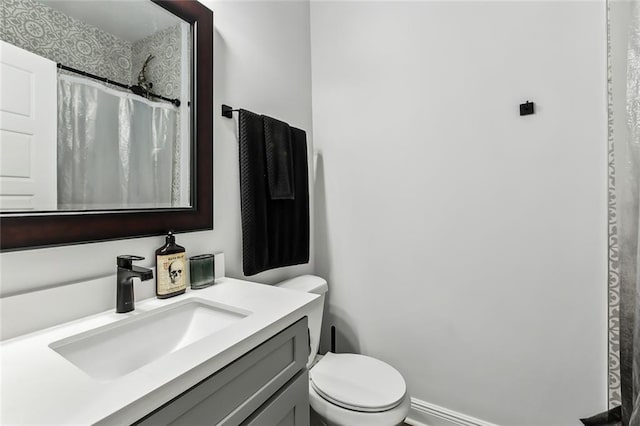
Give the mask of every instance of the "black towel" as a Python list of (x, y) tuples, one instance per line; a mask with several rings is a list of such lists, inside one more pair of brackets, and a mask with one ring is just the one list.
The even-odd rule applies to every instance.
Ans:
[(293, 169), (291, 147), (291, 133), (290, 126), (286, 123), (267, 116), (263, 115), (264, 139), (268, 182), (270, 197), (272, 200), (281, 199), (294, 199), (295, 191), (293, 181)]
[(267, 173), (264, 127), (263, 117), (245, 110), (239, 111), (240, 178), (243, 254), (243, 270), (246, 277), (270, 269), (309, 262), (309, 201), (306, 135), (302, 129), (290, 128), (290, 133), (294, 199), (271, 199)]

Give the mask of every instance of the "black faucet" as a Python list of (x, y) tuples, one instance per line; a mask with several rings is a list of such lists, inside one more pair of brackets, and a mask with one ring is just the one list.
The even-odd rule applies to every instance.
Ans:
[(153, 278), (153, 271), (150, 269), (131, 265), (133, 261), (144, 260), (144, 257), (132, 255), (123, 255), (117, 257), (117, 288), (116, 313), (126, 313), (134, 310), (134, 299), (133, 278), (139, 278), (142, 282)]

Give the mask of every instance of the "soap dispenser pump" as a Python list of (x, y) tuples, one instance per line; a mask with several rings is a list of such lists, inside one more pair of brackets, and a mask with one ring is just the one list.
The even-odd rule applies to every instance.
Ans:
[(186, 286), (186, 263), (185, 248), (176, 244), (173, 232), (169, 231), (166, 237), (165, 245), (156, 250), (156, 294), (158, 298), (162, 299), (176, 296), (185, 292)]

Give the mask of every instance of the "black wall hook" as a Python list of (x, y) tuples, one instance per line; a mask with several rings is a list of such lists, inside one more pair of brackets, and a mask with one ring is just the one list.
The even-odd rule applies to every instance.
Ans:
[(535, 105), (533, 102), (527, 101), (526, 103), (522, 104), (520, 104), (520, 116), (535, 114)]

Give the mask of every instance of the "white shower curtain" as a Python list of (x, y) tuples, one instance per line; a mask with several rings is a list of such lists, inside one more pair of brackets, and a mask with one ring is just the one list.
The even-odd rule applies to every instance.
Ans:
[(640, 117), (640, 1), (635, 0), (632, 5), (632, 15), (629, 36), (629, 43), (627, 69), (627, 122), (629, 130), (628, 147), (630, 170), (628, 179), (634, 183), (628, 202), (632, 208), (629, 219), (635, 225), (630, 229), (632, 242), (635, 246), (634, 274), (628, 284), (630, 288), (628, 292), (633, 301), (633, 309), (629, 312), (621, 312), (621, 315), (626, 316), (633, 330), (633, 339), (630, 348), (631, 354), (629, 359), (631, 376), (632, 390), (630, 397), (628, 407), (624, 406), (626, 402), (623, 397), (623, 419), (629, 414), (629, 426), (640, 426), (640, 314), (638, 310), (640, 306), (640, 251), (639, 247), (640, 239)]
[(178, 131), (178, 108), (166, 102), (153, 102), (136, 95), (109, 88), (99, 83), (83, 78), (60, 74), (58, 81), (58, 209), (63, 210), (102, 210), (106, 209), (170, 207), (179, 203), (179, 187), (180, 171)]
[(626, 105), (626, 127), (629, 134), (623, 136), (614, 134), (614, 151), (616, 167), (616, 191), (618, 226), (620, 285), (620, 366), (622, 405), (622, 425), (640, 426), (640, 312), (640, 270), (639, 266), (640, 198), (640, 1), (635, 0), (630, 5), (631, 17), (628, 33), (628, 42), (626, 60), (626, 91), (624, 99), (612, 99), (615, 104)]

